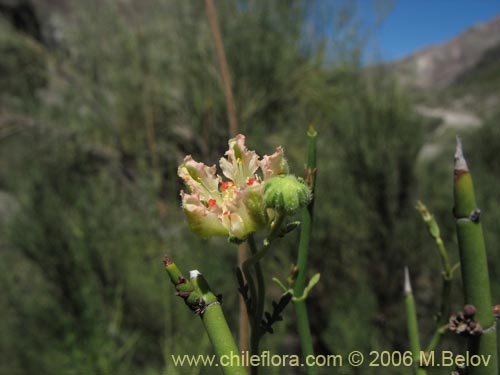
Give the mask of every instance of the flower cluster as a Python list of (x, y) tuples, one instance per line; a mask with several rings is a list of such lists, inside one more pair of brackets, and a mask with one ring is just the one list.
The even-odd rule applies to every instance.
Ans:
[(217, 169), (215, 165), (210, 167), (193, 159), (190, 155), (186, 156), (183, 162), (178, 169), (178, 174), (184, 181), (188, 192), (181, 191), (182, 205), (190, 227), (196, 234), (202, 237), (210, 237), (216, 235), (226, 235), (235, 240), (243, 240), (251, 233), (266, 228), (275, 215), (274, 211), (266, 207), (263, 196), (265, 183), (274, 177), (288, 174), (288, 166), (282, 148), (278, 147), (272, 155), (266, 155), (261, 158), (254, 152), (247, 149), (245, 143), (245, 136), (240, 134), (229, 140), (229, 149), (220, 160), (219, 164), (224, 177), (217, 174)]
[(479, 335), (483, 333), (482, 327), (478, 322), (474, 320), (474, 316), (476, 313), (476, 309), (473, 305), (469, 304), (464, 306), (464, 310), (452, 315), (449, 319), (449, 324), (448, 326), (449, 330), (454, 331), (458, 334), (467, 335)]

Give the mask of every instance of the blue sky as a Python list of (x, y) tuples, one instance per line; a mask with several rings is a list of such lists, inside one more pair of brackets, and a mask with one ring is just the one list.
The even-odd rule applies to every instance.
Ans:
[[(500, 0), (396, 0), (394, 8), (373, 36), (373, 46), (378, 50), (379, 58), (390, 60), (404, 56), (418, 49), (434, 44), (438, 44), (448, 40), (477, 23), (490, 20), (500, 13)], [(365, 5), (361, 0), (361, 6)]]

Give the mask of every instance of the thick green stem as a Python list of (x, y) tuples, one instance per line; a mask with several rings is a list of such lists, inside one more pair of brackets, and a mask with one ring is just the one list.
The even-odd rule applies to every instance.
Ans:
[(220, 367), (224, 375), (245, 375), (247, 373), (244, 367), (239, 365), (232, 365), (230, 358), (240, 354), (224, 316), (219, 300), (210, 289), (207, 282), (198, 271), (191, 271), (189, 280), (184, 277), (176, 265), (168, 257), (164, 257), (164, 262), (165, 268), (170, 279), (177, 291), (177, 295), (184, 299), (186, 305), (200, 317), (210, 340), (219, 359), (221, 365)]
[[(206, 308), (206, 309), (202, 316), (202, 319), (209, 338), (219, 359), (223, 358), (226, 361), (220, 363), (223, 365), (229, 362), (226, 360), (231, 358), (231, 354), (240, 355), (231, 332), (226, 321), (220, 304), (215, 304)], [(221, 366), (225, 375), (240, 374), (242, 375), (247, 373), (242, 366)]]
[[(316, 176), (316, 142), (317, 134), (315, 130), (311, 127), (308, 132), (309, 143), (308, 146), (308, 157), (306, 173), (306, 180), (312, 193), (312, 199), (302, 216), (300, 238), (297, 263), (298, 271), (293, 290), (294, 296), (299, 297), (303, 295), (305, 286), (308, 256), (312, 229), (314, 202), (314, 192)], [(306, 303), (306, 299), (294, 300), (298, 332), (301, 344), (303, 358), (305, 359), (309, 356), (314, 356), (314, 351)], [(307, 369), (307, 375), (313, 375), (317, 373), (317, 367), (309, 366)]]
[(404, 284), (407, 322), (408, 335), (410, 344), (410, 350), (412, 354), (415, 373), (417, 375), (426, 375), (427, 372), (419, 366), (420, 364), (420, 356), (421, 348), (420, 344), (417, 317), (416, 308), (411, 286), (410, 280), (409, 273), (407, 268), (405, 268), (405, 286)]
[[(474, 305), (477, 311), (474, 319), (486, 330), (495, 324), (492, 308), (486, 253), (479, 210), (476, 205), (473, 183), (468, 166), (464, 157), (460, 140), (457, 137), (457, 148), (455, 156), (454, 183), (454, 195), (455, 203), (454, 210), (460, 254), (465, 303)], [(487, 333), (469, 338), (469, 351), (473, 354), (491, 356), (488, 366), (471, 366), (468, 370), (469, 375), (497, 375), (497, 347), (495, 330), (488, 330)]]

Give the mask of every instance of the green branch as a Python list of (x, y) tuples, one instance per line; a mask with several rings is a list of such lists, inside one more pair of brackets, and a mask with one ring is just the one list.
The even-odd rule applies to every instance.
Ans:
[[(219, 359), (224, 356), (224, 358), (231, 358), (231, 355), (239, 355), (239, 351), (236, 345), (223, 313), (219, 299), (210, 289), (204, 277), (197, 271), (191, 271), (189, 280), (184, 277), (179, 269), (169, 258), (165, 256), (164, 261), (165, 268), (173, 285), (177, 291), (177, 295), (184, 299), (187, 306), (200, 317), (210, 340)], [(224, 375), (243, 375), (247, 374), (243, 366), (220, 366)]]
[[(265, 284), (262, 269), (260, 262), (256, 262), (254, 267), (257, 280), (257, 299), (255, 309), (255, 316), (262, 317), (264, 312), (265, 292)], [(252, 256), (257, 254), (257, 248), (253, 234), (249, 236), (248, 242), (252, 253)]]
[[(485, 331), (496, 323), (491, 308), (491, 296), (486, 253), (480, 217), (480, 211), (477, 207), (475, 197), (473, 183), (467, 163), (464, 157), (460, 140), (457, 136), (457, 146), (455, 156), (454, 181), (454, 214), (456, 221), (457, 234), (460, 254), (465, 303), (473, 305), (477, 309), (476, 320)], [(469, 351), (473, 354), (492, 356), (488, 366), (473, 366), (468, 369), (468, 375), (497, 375), (497, 346), (495, 330), (490, 330), (482, 335), (469, 337)]]
[[(252, 268), (250, 263), (244, 262), (243, 267), (243, 271), (249, 287), (251, 295), (250, 306), (248, 313), (250, 320), (251, 333), (250, 342), (250, 354), (258, 354), (259, 344), (262, 334), (260, 327), (260, 320), (262, 319), (263, 313), (265, 293), (265, 286), (261, 266), (259, 262), (255, 263), (254, 269), (257, 279), (257, 289), (256, 287), (251, 273)], [(248, 243), (253, 257), (257, 255), (258, 252), (254, 236), (250, 235), (248, 239)], [(256, 372), (252, 366), (252, 373)]]
[[(273, 240), (279, 235), (281, 227), (285, 217), (284, 215), (278, 213), (273, 221), (268, 235), (264, 241), (261, 249), (257, 251), (255, 241), (253, 236), (249, 236), (248, 243), (253, 255), (245, 261), (242, 266), (243, 273), (250, 289), (251, 296), (251, 300), (250, 304), (251, 308), (248, 312), (250, 317), (251, 336), (250, 339), (250, 354), (259, 354), (259, 343), (264, 331), (261, 327), (261, 322), (263, 318), (264, 309), (265, 289), (264, 281), (261, 267), (259, 262), (267, 253)], [(257, 278), (257, 289), (252, 276), (252, 270), (255, 271)], [(257, 374), (257, 367), (251, 367), (252, 374)]]
[(425, 351), (429, 353), (435, 350), (438, 345), (443, 334), (445, 333), (450, 313), (450, 307), (451, 285), (453, 278), (453, 274), (454, 270), (451, 266), (448, 253), (444, 245), (444, 243), (440, 235), (440, 229), (433, 215), (431, 215), (427, 208), (422, 202), (418, 201), (416, 207), (425, 223), (427, 224), (429, 233), (435, 241), (441, 259), (442, 269), (442, 275), (443, 281), (440, 310), (437, 317), (437, 326), (433, 336)]
[(407, 322), (408, 335), (410, 344), (410, 350), (412, 354), (415, 373), (417, 375), (425, 375), (428, 373), (418, 365), (420, 365), (420, 355), (421, 349), (419, 337), (418, 332), (418, 325), (416, 309), (415, 303), (412, 291), (409, 273), (408, 268), (405, 267), (405, 280), (404, 285)]
[[(306, 173), (306, 181), (312, 193), (312, 198), (302, 216), (300, 238), (297, 263), (298, 271), (294, 285), (293, 294), (295, 298), (293, 299), (297, 321), (297, 326), (302, 349), (303, 358), (314, 355), (314, 351), (306, 303), (305, 298), (298, 298), (304, 295), (306, 284), (306, 277), (308, 256), (312, 229), (314, 205), (314, 193), (316, 178), (316, 145), (317, 133), (311, 125), (307, 135), (309, 140), (308, 149), (308, 157)], [(317, 373), (317, 369), (311, 366), (307, 368), (307, 375), (313, 375)]]

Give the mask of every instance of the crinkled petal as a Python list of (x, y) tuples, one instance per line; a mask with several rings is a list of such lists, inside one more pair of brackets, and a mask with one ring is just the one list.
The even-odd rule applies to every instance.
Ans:
[(248, 229), (248, 225), (242, 217), (237, 214), (231, 214), (230, 217), (230, 226), (229, 235), (236, 238), (240, 239), (244, 239), (253, 231)]
[(236, 189), (233, 193), (231, 199), (226, 201), (224, 207), (225, 215), (222, 216), (223, 225), (229, 230), (229, 234), (231, 237), (235, 237), (239, 239), (244, 239), (251, 233), (257, 231), (258, 224), (254, 219), (246, 206), (245, 201), (247, 198), (247, 189)]
[(234, 182), (238, 187), (244, 187), (248, 180), (254, 178), (259, 165), (259, 157), (255, 152), (247, 149), (245, 143), (245, 135), (240, 134), (228, 141), (229, 147), (225, 154), (227, 158), (220, 158), (220, 166), (225, 176)]
[(283, 149), (280, 145), (272, 155), (264, 155), (262, 159), (259, 163), (261, 169), (263, 174), (264, 180), (266, 180), (272, 177), (279, 175), (288, 174), (289, 170), (288, 163), (285, 158)]
[(222, 216), (222, 220), (224, 225), (229, 231), (229, 236), (240, 240), (244, 240), (250, 233), (254, 232), (253, 228), (249, 224), (248, 222), (237, 213), (228, 213)]
[(221, 210), (215, 207), (211, 208), (204, 205), (200, 200), (200, 196), (197, 194), (187, 194), (181, 191), (182, 201), (182, 206), (190, 228), (193, 232), (201, 237), (205, 238), (217, 235), (228, 235), (228, 229), (223, 224), (220, 218)]
[(180, 165), (178, 169), (178, 174), (184, 181), (185, 185), (189, 188), (190, 192), (198, 194), (207, 201), (210, 199), (218, 199), (218, 186), (219, 188), (220, 177), (216, 175), (216, 166), (214, 165), (210, 167), (202, 163), (197, 162), (189, 155), (185, 157), (183, 164)]
[(223, 158), (220, 159), (219, 164), (221, 169), (223, 173), (229, 180), (234, 181), (235, 179), (235, 175), (234, 168), (235, 170), (233, 163), (231, 162), (227, 159), (223, 157)]

